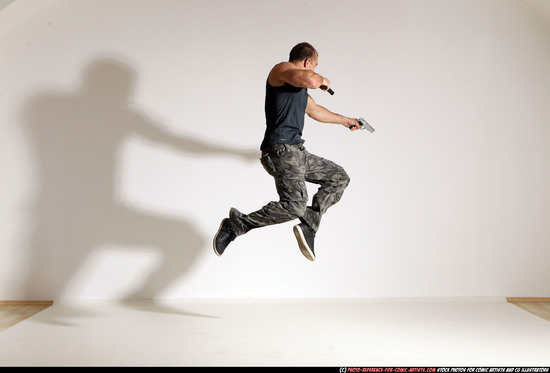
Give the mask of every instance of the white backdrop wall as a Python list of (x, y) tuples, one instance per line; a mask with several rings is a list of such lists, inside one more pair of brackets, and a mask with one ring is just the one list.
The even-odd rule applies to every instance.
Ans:
[[(550, 296), (550, 288), (550, 28), (546, 20), (517, 0), (499, 0), (229, 1), (199, 0), (21, 0), (4, 2), (0, 15), (0, 178), (0, 299), (61, 299), (317, 297)], [(311, 42), (320, 52), (318, 72), (330, 78), (335, 96), (311, 89), (310, 93), (318, 103), (347, 116), (364, 116), (376, 129), (376, 133), (351, 132), (339, 126), (318, 124), (307, 118), (304, 136), (307, 148), (344, 166), (352, 180), (340, 203), (327, 212), (316, 240), (317, 261), (309, 262), (299, 252), (289, 223), (257, 230), (238, 238), (221, 258), (213, 253), (210, 241), (231, 206), (248, 213), (277, 198), (272, 180), (259, 163), (259, 146), (264, 130), (263, 104), (266, 75), (274, 64), (287, 59), (290, 48), (301, 40)]]

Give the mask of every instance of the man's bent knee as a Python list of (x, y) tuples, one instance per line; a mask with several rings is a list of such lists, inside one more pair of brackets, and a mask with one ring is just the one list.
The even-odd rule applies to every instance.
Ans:
[(281, 205), (286, 212), (288, 212), (289, 216), (291, 219), (295, 219), (301, 217), (305, 214), (307, 207), (307, 201), (281, 201)]
[(340, 186), (341, 190), (344, 190), (348, 186), (350, 182), (350, 178), (348, 174), (342, 169), (340, 173), (339, 174), (338, 185)]

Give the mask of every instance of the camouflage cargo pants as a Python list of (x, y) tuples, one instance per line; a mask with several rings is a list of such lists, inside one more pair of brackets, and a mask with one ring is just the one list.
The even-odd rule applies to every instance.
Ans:
[[(321, 218), (328, 208), (339, 201), (350, 180), (344, 169), (333, 162), (309, 153), (302, 144), (295, 145), (277, 144), (262, 153), (261, 163), (267, 172), (274, 177), (276, 188), (280, 199), (269, 203), (259, 210), (246, 215), (233, 208), (230, 214), (231, 224), (237, 235), (241, 235), (255, 228), (287, 222), (298, 218), (317, 231), (321, 222)], [(308, 197), (306, 182), (314, 183), (320, 185), (319, 189), (312, 199), (312, 205), (308, 206)]]

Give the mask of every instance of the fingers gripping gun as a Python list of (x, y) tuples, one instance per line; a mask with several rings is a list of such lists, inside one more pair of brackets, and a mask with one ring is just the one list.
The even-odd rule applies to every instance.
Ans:
[[(366, 130), (365, 129), (372, 133), (376, 130), (375, 129), (367, 123), (365, 119), (361, 118), (358, 118), (357, 120), (360, 125), (360, 129), (362, 130)], [(352, 126), (349, 126), (350, 130)]]

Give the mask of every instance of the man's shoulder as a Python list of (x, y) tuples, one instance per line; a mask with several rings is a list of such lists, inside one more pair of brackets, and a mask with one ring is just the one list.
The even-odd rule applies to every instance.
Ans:
[(273, 68), (274, 69), (284, 69), (293, 68), (294, 66), (291, 62), (287, 62), (283, 61), (276, 64)]
[(270, 72), (268, 78), (269, 83), (274, 86), (280, 86), (284, 84), (285, 82), (283, 78), (282, 80), (282, 74), (286, 71), (293, 68), (295, 66), (289, 62), (280, 62), (273, 67)]

